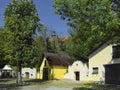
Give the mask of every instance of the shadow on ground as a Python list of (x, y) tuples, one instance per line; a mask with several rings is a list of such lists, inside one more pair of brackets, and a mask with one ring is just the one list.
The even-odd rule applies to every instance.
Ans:
[[(0, 79), (0, 88), (5, 88), (13, 87), (17, 87), (16, 84), (16, 79)], [(45, 82), (43, 80), (37, 79), (28, 79), (30, 80), (26, 79), (28, 80), (23, 80), (21, 85), (19, 86), (23, 86), (32, 85), (30, 84), (34, 85), (35, 84)], [(1, 90), (2, 89), (0, 89), (0, 90)]]
[(97, 90), (95, 89), (88, 88), (82, 87), (75, 87), (77, 88), (73, 88), (73, 90)]
[(10, 79), (0, 79), (0, 82), (6, 82), (10, 81)]
[(44, 80), (38, 79), (31, 79), (27, 80), (24, 80), (23, 83), (27, 83), (30, 84), (33, 83), (31, 84), (35, 83), (33, 84), (44, 82)]

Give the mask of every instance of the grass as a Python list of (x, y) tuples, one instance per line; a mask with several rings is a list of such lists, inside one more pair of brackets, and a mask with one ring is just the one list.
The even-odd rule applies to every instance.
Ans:
[(16, 84), (16, 80), (12, 78), (8, 78), (10, 79), (6, 78), (4, 79), (0, 79), (0, 87), (14, 87)]
[[(43, 87), (44, 88), (53, 86), (60, 87), (64, 87), (73, 88), (73, 90), (120, 90), (120, 86), (118, 85), (101, 85), (97, 83), (88, 81), (86, 82), (82, 82), (67, 80), (54, 80), (44, 81), (37, 79), (23, 79), (23, 85), (38, 85), (42, 88)], [(16, 83), (15, 85), (16, 81), (16, 79), (0, 79), (0, 86), (1, 88), (6, 87), (16, 87)]]
[[(16, 87), (16, 79), (14, 78), (2, 78), (4, 79), (0, 79), (0, 87)], [(22, 86), (27, 85), (40, 83), (41, 80), (37, 79), (31, 79), (23, 78), (22, 81)]]

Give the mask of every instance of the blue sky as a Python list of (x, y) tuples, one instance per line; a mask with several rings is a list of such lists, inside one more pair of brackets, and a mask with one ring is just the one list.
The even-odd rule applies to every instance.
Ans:
[[(67, 35), (69, 35), (68, 32), (69, 27), (67, 26), (66, 21), (60, 19), (60, 16), (54, 13), (54, 8), (52, 6), (52, 2), (53, 4), (54, 0), (33, 0), (35, 5), (36, 5), (36, 6), (40, 19), (41, 22), (48, 27), (49, 30), (55, 30), (60, 37)], [(7, 5), (7, 4), (11, 2), (13, 0), (0, 0), (0, 27), (3, 27), (4, 25), (4, 12)]]

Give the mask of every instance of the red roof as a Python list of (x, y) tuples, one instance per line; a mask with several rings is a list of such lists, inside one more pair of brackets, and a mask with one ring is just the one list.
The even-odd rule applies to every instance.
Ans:
[(64, 42), (66, 39), (67, 41), (69, 37), (68, 36), (64, 36), (63, 38)]

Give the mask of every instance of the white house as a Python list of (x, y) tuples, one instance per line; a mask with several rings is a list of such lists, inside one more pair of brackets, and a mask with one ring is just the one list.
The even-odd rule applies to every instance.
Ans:
[(22, 68), (22, 77), (25, 78), (36, 78), (36, 68)]
[(75, 61), (72, 65), (68, 67), (68, 71), (65, 75), (64, 78), (67, 79), (75, 80), (84, 81), (88, 80), (88, 76), (89, 72), (87, 71), (89, 71), (87, 65), (80, 61)]

